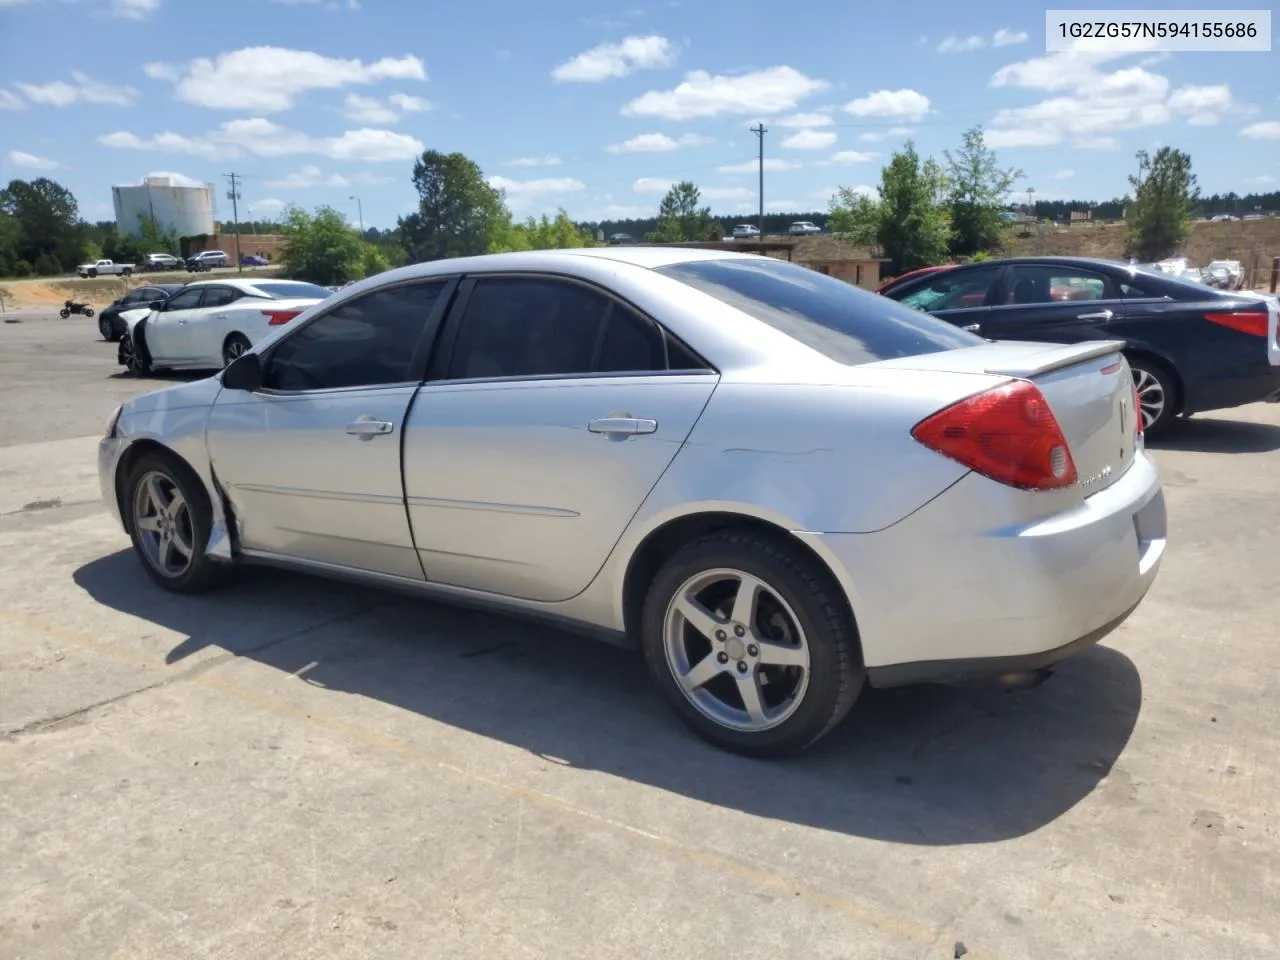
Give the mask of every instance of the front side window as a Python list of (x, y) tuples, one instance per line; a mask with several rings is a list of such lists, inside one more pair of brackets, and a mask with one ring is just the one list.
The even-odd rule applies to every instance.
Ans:
[(992, 266), (956, 271), (948, 270), (926, 278), (911, 286), (902, 295), (892, 290), (888, 296), (907, 306), (926, 311), (980, 307), (985, 303), (989, 292), (999, 273), (999, 268)]
[(282, 339), (270, 352), (263, 378), (265, 388), (286, 391), (302, 391), (403, 383), (416, 378), (412, 366), (413, 357), (429, 317), (446, 285), (445, 281), (405, 285), (372, 292), (335, 308)]
[(657, 268), (656, 272), (680, 281), (776, 329), (834, 361), (851, 365), (937, 352), (980, 344), (985, 341), (948, 323), (852, 285), (797, 265), (763, 257), (686, 262)]
[(166, 302), (163, 309), (167, 312), (181, 310), (194, 309), (200, 306), (200, 301), (203, 294), (203, 288), (196, 287), (186, 289), (176, 295)]
[(593, 373), (652, 371), (666, 369), (663, 334), (655, 325), (587, 286), (551, 278), (509, 278), (479, 279), (469, 298), (448, 373), (450, 379), (558, 376)]
[(241, 292), (229, 287), (210, 287), (206, 291), (202, 306), (211, 308), (225, 306), (240, 298)]

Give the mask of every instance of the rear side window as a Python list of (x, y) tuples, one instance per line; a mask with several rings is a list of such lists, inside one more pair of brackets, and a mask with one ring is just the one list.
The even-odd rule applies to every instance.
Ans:
[(330, 295), (330, 291), (321, 286), (299, 281), (294, 282), (258, 282), (253, 284), (253, 289), (275, 299), (285, 299), (304, 298), (325, 299)]
[(837, 362), (854, 365), (983, 344), (983, 339), (921, 312), (804, 267), (780, 261), (746, 258), (685, 263), (658, 268), (657, 272), (684, 283), (723, 302), (772, 327)]

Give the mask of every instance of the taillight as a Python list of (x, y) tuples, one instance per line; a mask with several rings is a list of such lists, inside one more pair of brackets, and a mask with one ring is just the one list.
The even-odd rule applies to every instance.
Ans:
[(1135, 380), (1133, 387), (1133, 394), (1135, 418), (1135, 436), (1139, 438), (1143, 437), (1145, 432), (1144, 418), (1142, 413), (1141, 400), (1137, 385)]
[(1048, 490), (1068, 487), (1077, 482), (1077, 473), (1067, 442), (1053, 413), (1040, 390), (1029, 381), (1018, 380), (962, 400), (928, 417), (913, 428), (912, 436), (927, 447), (1003, 484), (1026, 490)]
[(303, 311), (299, 310), (282, 310), (276, 311), (264, 310), (263, 312), (268, 318), (269, 325), (282, 325), (286, 324), (299, 315)]
[(1264, 310), (1226, 313), (1205, 313), (1204, 318), (1211, 322), (1240, 332), (1266, 338), (1268, 331), (1269, 314)]

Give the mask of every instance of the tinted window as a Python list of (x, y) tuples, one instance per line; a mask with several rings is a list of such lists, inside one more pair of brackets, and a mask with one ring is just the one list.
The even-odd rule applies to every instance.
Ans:
[(270, 352), (263, 384), (272, 390), (310, 390), (401, 383), (415, 378), (410, 365), (427, 321), (446, 283), (439, 282), (402, 286), (371, 293), (340, 306), (282, 339)]
[(470, 295), (448, 374), (449, 378), (481, 378), (566, 375), (596, 372), (665, 369), (661, 335), (657, 329), (597, 291), (581, 285), (553, 279), (529, 278), (496, 278), (479, 280)]
[(943, 271), (936, 275), (928, 276), (913, 284), (904, 285), (903, 289), (889, 291), (888, 296), (904, 305), (927, 311), (932, 311), (982, 306), (999, 273), (999, 267), (991, 267)]
[(656, 271), (695, 288), (767, 324), (839, 363), (854, 364), (936, 352), (983, 343), (983, 339), (921, 312), (798, 265), (760, 258), (701, 261), (667, 266)]
[(165, 305), (165, 310), (179, 310), (198, 308), (204, 290), (200, 286), (186, 289), (169, 299)]
[(283, 282), (275, 283), (265, 282), (252, 284), (254, 289), (266, 295), (276, 299), (308, 298), (321, 299), (327, 298), (331, 292), (325, 288), (314, 284), (299, 282)]
[(1008, 304), (1039, 304), (1061, 302), (1092, 301), (1112, 298), (1113, 294), (1106, 278), (1097, 272), (1073, 267), (1046, 265), (1017, 265), (1012, 268), (1010, 281), (1003, 301)]
[(217, 307), (224, 306), (233, 302), (242, 296), (241, 291), (228, 287), (211, 287), (206, 289), (204, 299), (202, 303), (202, 307)]

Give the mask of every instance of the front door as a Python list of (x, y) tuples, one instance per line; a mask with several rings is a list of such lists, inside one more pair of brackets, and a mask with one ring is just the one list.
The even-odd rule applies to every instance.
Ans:
[(544, 602), (568, 599), (586, 588), (604, 563), (630, 521), (689, 435), (719, 378), (652, 321), (593, 286), (546, 276), (511, 276), (466, 281), (443, 342), (454, 342), (448, 361), (419, 392), (405, 428), (405, 492), (416, 545), (428, 580)]
[(182, 363), (193, 358), (193, 322), (201, 315), (201, 303), (204, 291), (202, 287), (196, 286), (184, 289), (168, 300), (159, 311), (153, 312), (146, 321), (145, 334), (146, 345), (154, 363), (162, 365), (171, 362)]
[(188, 344), (192, 356), (205, 362), (220, 366), (228, 317), (225, 308), (244, 296), (244, 292), (234, 287), (219, 284), (205, 285), (199, 318), (186, 325)]
[(243, 550), (422, 580), (423, 576), (406, 517), (401, 476), (401, 447), (407, 412), (425, 370), (427, 344), (443, 310), (449, 283), (435, 280), (386, 288), (341, 304), (274, 342), (264, 353), (264, 387), (254, 392), (223, 390), (217, 397), (208, 425), (207, 441), (214, 473), (232, 503)]
[(923, 277), (904, 291), (892, 295), (894, 299), (905, 305), (929, 312), (957, 326), (974, 333), (980, 332), (986, 315), (989, 296), (996, 284), (1002, 268), (996, 265), (967, 267), (943, 271)]
[(1113, 338), (1116, 334), (1113, 324), (1126, 318), (1131, 308), (1109, 277), (1086, 267), (1048, 264), (1014, 264), (1008, 270), (994, 304), (983, 321), (981, 335), (994, 340), (1027, 340), (1066, 343)]

